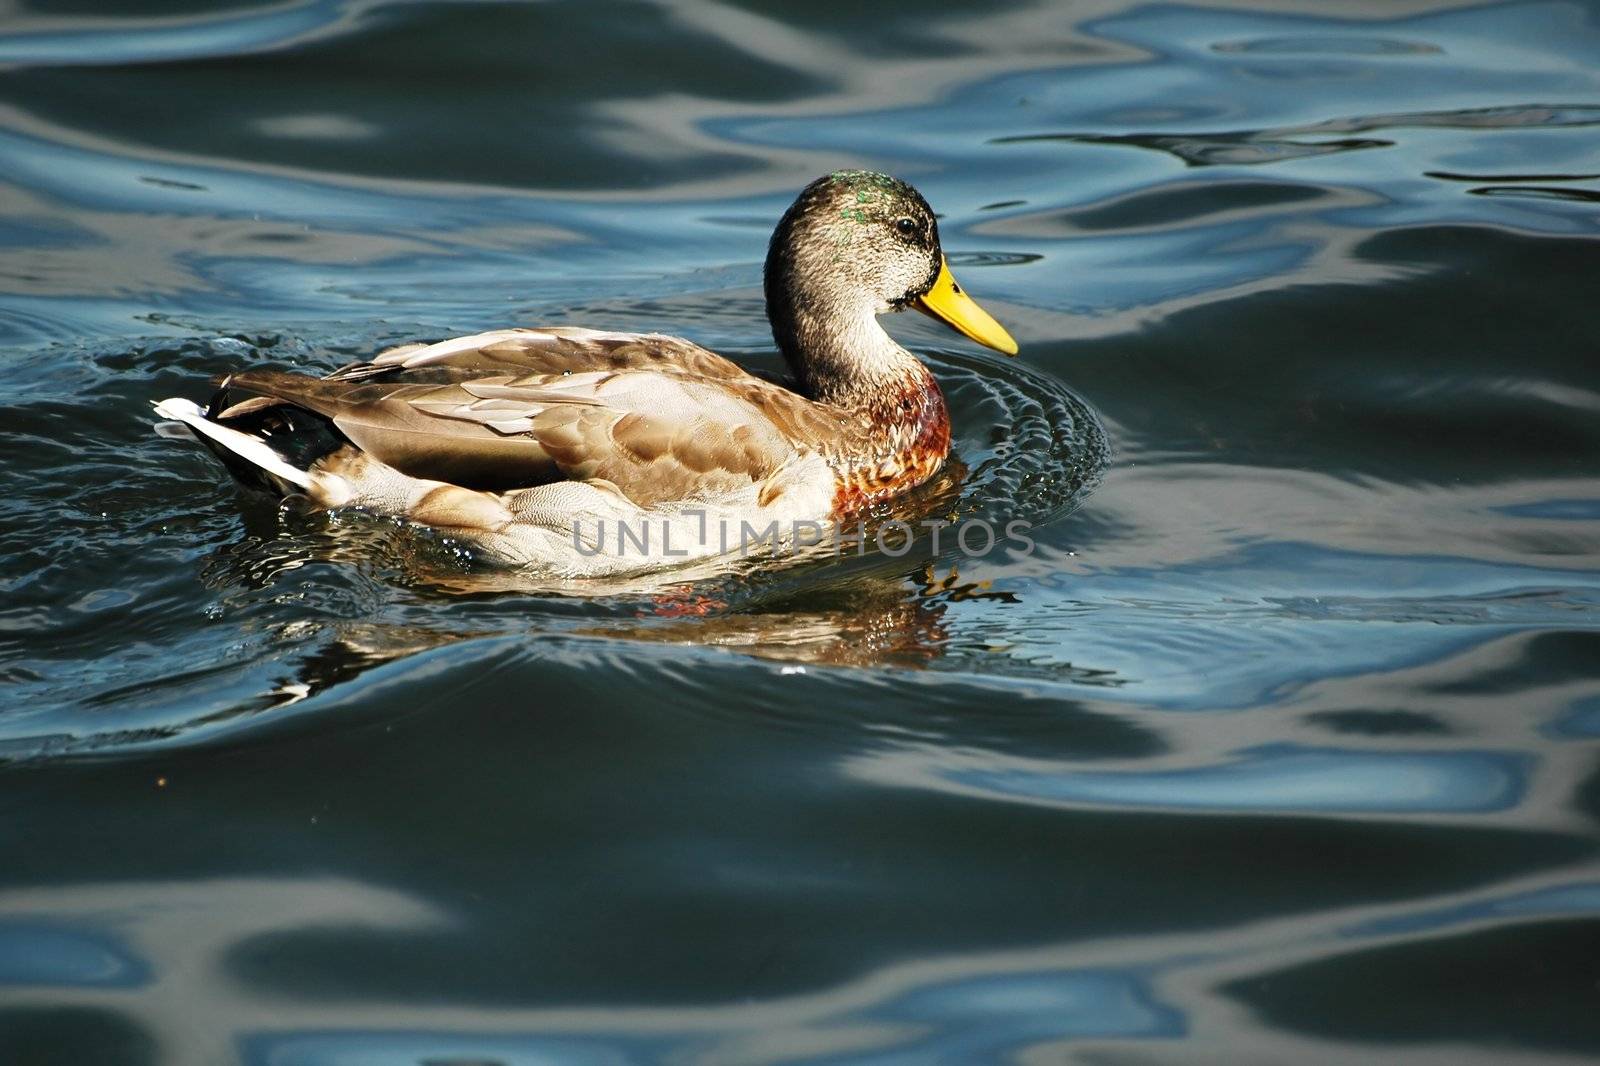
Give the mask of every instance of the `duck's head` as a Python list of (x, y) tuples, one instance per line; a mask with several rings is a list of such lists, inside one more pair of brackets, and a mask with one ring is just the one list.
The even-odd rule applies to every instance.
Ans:
[(956, 284), (941, 249), (936, 218), (924, 198), (909, 184), (884, 174), (865, 171), (839, 171), (812, 182), (799, 195), (778, 224), (770, 243), (765, 268), (765, 293), (775, 336), (794, 369), (806, 380), (819, 372), (847, 372), (869, 368), (849, 365), (870, 359), (876, 315), (913, 307), (945, 323), (971, 339), (1012, 356), (1017, 352), (1016, 341)]

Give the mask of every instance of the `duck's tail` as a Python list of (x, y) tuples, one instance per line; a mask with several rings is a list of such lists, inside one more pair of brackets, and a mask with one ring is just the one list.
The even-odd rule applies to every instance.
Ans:
[[(169, 421), (182, 424), (213, 452), (241, 481), (272, 489), (286, 496), (299, 492), (314, 494), (318, 487), (316, 474), (293, 465), (261, 437), (235, 429), (209, 417), (207, 411), (191, 400), (183, 398), (169, 398), (152, 403), (156, 414)], [(158, 432), (167, 433), (166, 426), (158, 425)]]
[(196, 437), (223, 463), (240, 483), (284, 496), (303, 495), (319, 508), (364, 507), (453, 531), (496, 531), (514, 518), (497, 496), (440, 482), (411, 477), (358, 451), (342, 438), (322, 416), (271, 398), (253, 397), (230, 405), (226, 381), (209, 409), (182, 397), (153, 402), (155, 413), (167, 421), (156, 425), (159, 434)]
[(205, 445), (242, 485), (280, 495), (305, 494), (324, 506), (334, 506), (343, 489), (321, 469), (321, 461), (350, 444), (326, 417), (272, 396), (261, 395), (247, 386), (237, 386), (232, 375), (222, 381), (205, 407), (185, 398), (170, 398), (152, 403), (157, 414), (168, 421), (157, 425), (157, 432), (169, 436), (193, 437)]

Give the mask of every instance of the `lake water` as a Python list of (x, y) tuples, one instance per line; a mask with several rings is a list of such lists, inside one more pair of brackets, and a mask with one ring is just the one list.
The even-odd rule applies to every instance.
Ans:
[[(1580, 1062), (1600, 1051), (1600, 4), (1217, 0), (1214, 4), (497, 3), (9, 0), (0, 10), (0, 448), (0, 1063), (520, 1066), (548, 1062)], [(1034, 548), (881, 554), (588, 595), (526, 587), (429, 536), (361, 515), (305, 516), (236, 492), (201, 450), (154, 436), (148, 404), (248, 362), (322, 371), (396, 341), (528, 323), (676, 332), (761, 367), (776, 364), (758, 282), (770, 226), (803, 183), (844, 165), (888, 170), (916, 183), (936, 208), (956, 273), (1022, 344), (1010, 362), (912, 315), (888, 323), (944, 380), (955, 413), (956, 461), (913, 505), (928, 513), (1030, 520)]]

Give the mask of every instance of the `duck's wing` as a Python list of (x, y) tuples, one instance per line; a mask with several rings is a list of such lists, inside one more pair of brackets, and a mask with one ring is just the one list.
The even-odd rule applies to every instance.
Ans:
[(669, 368), (685, 374), (708, 379), (739, 380), (749, 376), (739, 365), (686, 339), (666, 335), (600, 331), (577, 327), (501, 329), (429, 344), (409, 344), (387, 350), (370, 361), (351, 364), (331, 374), (330, 379), (354, 381), (378, 377), (437, 382), (464, 380), (486, 374), (509, 373), (515, 375), (576, 373), (584, 371)]
[[(806, 449), (800, 442), (827, 433), (830, 414), (791, 392), (751, 377), (726, 360), (682, 341), (707, 357), (689, 364), (656, 354), (656, 338), (631, 335), (632, 343), (595, 344), (593, 331), (583, 331), (583, 347), (592, 359), (623, 360), (621, 368), (550, 370), (542, 342), (506, 346), (469, 339), (393, 356), (396, 373), (339, 374), (323, 379), (258, 370), (233, 376), (229, 391), (286, 402), (322, 415), (361, 450), (408, 475), (475, 488), (504, 489), (561, 480), (605, 480), (641, 506), (667, 501), (715, 498), (767, 480)], [(444, 381), (428, 371), (449, 370)], [(523, 366), (511, 369), (512, 354)]]

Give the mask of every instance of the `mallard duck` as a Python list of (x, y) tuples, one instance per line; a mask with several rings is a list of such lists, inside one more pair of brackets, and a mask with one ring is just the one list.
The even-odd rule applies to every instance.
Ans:
[(984, 346), (1015, 355), (1016, 341), (958, 286), (942, 253), (935, 216), (923, 197), (907, 183), (880, 173), (842, 170), (811, 182), (783, 215), (770, 242), (764, 273), (765, 298), (774, 336), (792, 374), (793, 388), (758, 377), (705, 348), (678, 337), (565, 327), (508, 329), (393, 349), (320, 378), (269, 370), (242, 370), (224, 379), (206, 407), (178, 397), (154, 404), (169, 430), (198, 437), (244, 485), (307, 499), (314, 508), (360, 508), (423, 523), (504, 563), (570, 577), (657, 569), (746, 548), (751, 532), (803, 537), (922, 483), (938, 470), (949, 452), (951, 423), (933, 374), (883, 330), (876, 316), (915, 307)]

